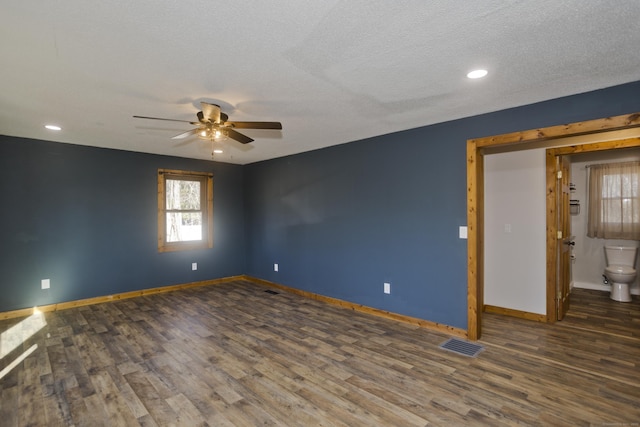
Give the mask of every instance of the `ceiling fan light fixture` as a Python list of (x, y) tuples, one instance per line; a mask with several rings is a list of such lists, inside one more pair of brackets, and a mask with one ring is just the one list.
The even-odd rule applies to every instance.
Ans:
[(195, 136), (203, 140), (209, 140), (213, 142), (223, 141), (229, 138), (242, 144), (248, 144), (255, 140), (239, 132), (234, 129), (263, 129), (282, 130), (282, 124), (278, 122), (252, 121), (228, 121), (228, 115), (220, 111), (220, 105), (208, 103), (203, 101), (201, 102), (202, 110), (197, 113), (198, 122), (183, 120), (134, 115), (135, 118), (187, 123), (198, 126), (193, 129), (172, 137), (172, 139), (183, 139), (191, 136)]
[(467, 75), (468, 78), (471, 79), (477, 79), (485, 77), (488, 73), (488, 71), (484, 69), (475, 69), (477, 70), (470, 71)]

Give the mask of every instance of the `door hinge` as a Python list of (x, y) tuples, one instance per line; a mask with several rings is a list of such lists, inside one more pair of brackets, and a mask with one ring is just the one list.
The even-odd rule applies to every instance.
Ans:
[(562, 170), (558, 170), (560, 171), (557, 171), (557, 179), (562, 179), (562, 174), (563, 176)]
[(563, 234), (562, 231), (557, 231), (557, 239), (562, 239), (563, 237), (562, 238)]

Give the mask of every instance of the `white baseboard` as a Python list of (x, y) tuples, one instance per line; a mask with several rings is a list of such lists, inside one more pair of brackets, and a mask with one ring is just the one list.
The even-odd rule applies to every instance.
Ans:
[[(611, 291), (611, 286), (598, 283), (579, 282), (573, 281), (571, 287), (594, 290), (609, 292)], [(640, 289), (635, 288), (631, 288), (630, 293), (634, 295), (640, 295)]]

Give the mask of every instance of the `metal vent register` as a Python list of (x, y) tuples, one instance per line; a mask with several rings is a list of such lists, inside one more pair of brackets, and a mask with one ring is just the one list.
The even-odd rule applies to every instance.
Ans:
[(441, 348), (445, 350), (450, 351), (462, 355), (470, 357), (475, 357), (484, 350), (484, 347), (480, 345), (461, 340), (455, 338), (451, 338), (439, 346)]

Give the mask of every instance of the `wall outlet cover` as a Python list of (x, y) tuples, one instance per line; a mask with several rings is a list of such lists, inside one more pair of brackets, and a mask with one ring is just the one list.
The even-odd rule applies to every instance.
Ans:
[(193, 262), (195, 263), (192, 263), (192, 269), (193, 271), (197, 270), (197, 263)]
[(279, 271), (279, 268), (277, 263), (274, 263), (274, 271), (277, 272)]
[(49, 289), (50, 287), (50, 279), (45, 279), (41, 280), (41, 289)]
[(386, 294), (390, 294), (391, 290), (390, 292), (390, 285), (391, 287), (390, 283), (384, 283), (384, 293)]

